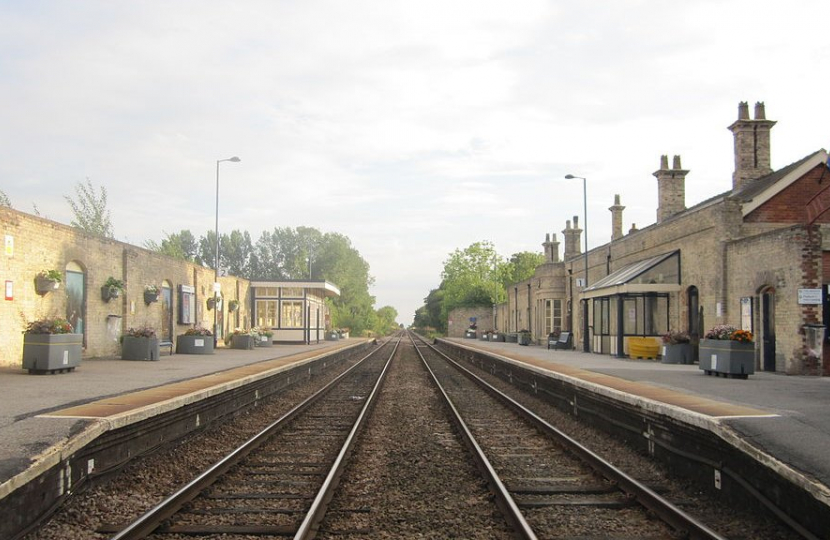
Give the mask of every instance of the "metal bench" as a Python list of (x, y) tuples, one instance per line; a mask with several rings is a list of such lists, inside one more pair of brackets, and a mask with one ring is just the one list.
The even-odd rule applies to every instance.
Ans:
[(169, 348), (169, 355), (173, 355), (173, 349), (174, 345), (173, 341), (163, 340), (162, 339), (159, 343), (159, 348), (165, 348), (165, 347)]
[(573, 348), (572, 341), (572, 336), (570, 332), (561, 332), (558, 337), (549, 336), (548, 340), (548, 344), (547, 348), (550, 349), (552, 348), (556, 350), (561, 349), (565, 350), (569, 350)]

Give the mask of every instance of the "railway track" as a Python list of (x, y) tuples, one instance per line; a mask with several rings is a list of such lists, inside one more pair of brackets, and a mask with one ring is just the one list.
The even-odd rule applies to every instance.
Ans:
[(445, 396), (459, 430), (476, 460), (507, 519), (522, 538), (553, 537), (674, 538), (719, 539), (723, 537), (652, 490), (586, 448), (421, 339), (416, 348)]
[(130, 540), (167, 535), (205, 536), (214, 535), (253, 535), (310, 537), (323, 514), (357, 435), (367, 416), (400, 340), (379, 347), (322, 389), (301, 403), (186, 485), (113, 536), (112, 540)]
[[(378, 348), (305, 402), (301, 403), (194, 480), (113, 536), (113, 540), (174, 537), (245, 538), (435, 538), (460, 537), (472, 539), (547, 538), (638, 540), (725, 538), (554, 428), (421, 339), (401, 341), (400, 336)], [(385, 429), (378, 428), (376, 416), (385, 416)]]

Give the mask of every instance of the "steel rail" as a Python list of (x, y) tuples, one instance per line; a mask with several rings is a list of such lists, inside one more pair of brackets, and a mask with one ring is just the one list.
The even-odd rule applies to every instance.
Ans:
[(537, 537), (532, 528), (527, 522), (518, 506), (473, 435), (462, 418), (460, 413), (457, 409), (439, 381), (437, 376), (429, 366), (410, 332), (409, 336), (418, 354), (444, 399), (446, 405), (451, 412), (451, 418), (458, 428), (465, 443), (470, 450), (473, 458), (489, 485), (491, 492), (495, 495), (497, 504), (501, 510), (505, 518), (517, 534), (522, 538), (530, 540), (536, 540)]
[(400, 343), (400, 337), (394, 347), (386, 363), (342, 447), (303, 521), (294, 536), (294, 540), (306, 540), (314, 537), (337, 487), (358, 436), (369, 416), (371, 410), (376, 402), (376, 398), (385, 379), (391, 363)]
[(727, 540), (727, 538), (712, 530), (703, 523), (680, 509), (652, 490), (583, 445), (485, 381), (477, 375), (430, 344), (423, 341), (429, 348), (453, 364), (472, 380), (476, 382), (497, 399), (521, 415), (543, 433), (560, 442), (564, 448), (585, 462), (609, 481), (616, 482), (620, 489), (628, 494), (642, 506), (652, 512), (687, 538), (695, 540)]
[(163, 521), (170, 518), (205, 489), (213, 484), (231, 468), (264, 443), (287, 424), (331, 391), (345, 378), (381, 349), (375, 349), (319, 390), (297, 405), (223, 458), (212, 465), (184, 486), (166, 498), (112, 537), (111, 540), (140, 540), (153, 533)]

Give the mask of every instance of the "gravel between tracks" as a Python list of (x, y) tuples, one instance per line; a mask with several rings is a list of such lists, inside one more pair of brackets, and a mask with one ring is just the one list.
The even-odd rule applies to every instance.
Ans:
[[(404, 341), (399, 348), (399, 355), (392, 363), (379, 400), (361, 438), (321, 527), (319, 538), (404, 538), (437, 539), (446, 538), (491, 539), (512, 538), (505, 522), (498, 513), (484, 482), (455, 433), (435, 388), (410, 343)], [(351, 530), (355, 535), (343, 534)]]

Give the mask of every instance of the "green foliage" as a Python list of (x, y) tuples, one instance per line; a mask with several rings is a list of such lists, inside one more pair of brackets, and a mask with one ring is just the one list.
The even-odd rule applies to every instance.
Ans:
[(398, 325), (396, 321), (398, 314), (397, 310), (390, 306), (385, 306), (377, 310), (376, 314), (377, 316), (377, 321), (374, 330), (375, 334), (382, 336), (389, 335), (398, 329)]
[(197, 260), (199, 244), (193, 235), (189, 230), (182, 230), (178, 233), (165, 233), (166, 238), (162, 239), (160, 244), (154, 241), (145, 241), (144, 247), (171, 257), (192, 262)]
[(529, 279), (534, 275), (536, 267), (544, 263), (544, 256), (540, 253), (522, 252), (512, 255), (509, 261), (504, 261), (496, 252), (493, 244), (487, 241), (475, 243), (464, 249), (456, 249), (444, 263), (440, 288), (431, 290), (428, 297), (424, 299), (425, 304), (415, 312), (414, 326), (418, 328), (431, 328), (438, 332), (446, 332), (448, 315), (454, 309), (460, 307), (470, 307), (489, 306), (505, 302), (507, 286)]
[(448, 313), (454, 308), (488, 305), (501, 302), (505, 296), (504, 289), (500, 279), (502, 263), (492, 243), (488, 241), (484, 241), (473, 244), (463, 250), (456, 249), (444, 263), (444, 270), (442, 274), (442, 287), (444, 294), (442, 309), (442, 318), (446, 320)]
[(101, 237), (108, 238), (114, 237), (110, 215), (107, 205), (107, 192), (103, 185), (97, 192), (88, 177), (85, 185), (79, 182), (75, 188), (77, 200), (65, 195), (65, 198), (73, 212), (75, 219), (71, 221), (71, 225), (81, 229), (90, 234)]
[(0, 190), (0, 206), (11, 207), (11, 203), (10, 200), (4, 191)]

